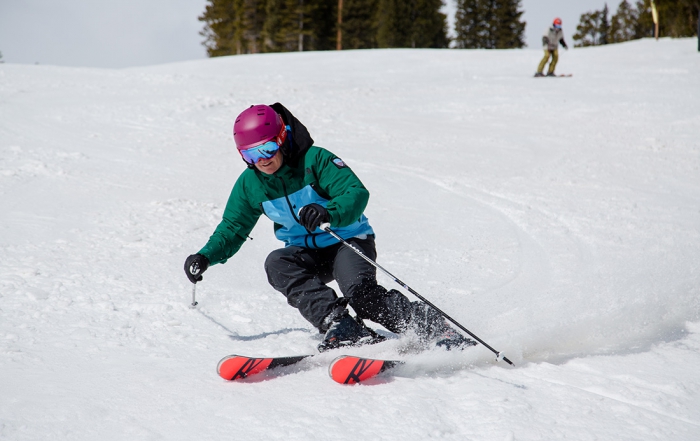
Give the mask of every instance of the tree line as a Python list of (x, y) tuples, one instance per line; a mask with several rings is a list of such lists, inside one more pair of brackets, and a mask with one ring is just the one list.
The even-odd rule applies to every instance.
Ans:
[[(652, 11), (652, 0), (638, 0), (633, 4), (625, 0), (618, 5), (617, 11), (609, 18), (610, 11), (606, 2), (603, 9), (590, 12), (581, 15), (577, 30), (573, 38), (577, 47), (593, 46), (617, 43), (648, 37), (653, 37), (655, 33), (655, 26)], [(659, 31), (659, 36), (684, 37), (691, 37), (697, 35), (698, 23), (700, 12), (700, 0), (655, 0), (654, 5), (657, 11)]]
[[(452, 43), (448, 35), (447, 17), (441, 10), (445, 0), (208, 0), (204, 13), (198, 19), (204, 23), (204, 29), (200, 34), (205, 37), (204, 44), (210, 57), (241, 54), (317, 50), (383, 48), (446, 48)], [(520, 0), (457, 0), (457, 11), (455, 27), (455, 44), (461, 48), (519, 48), (524, 46), (525, 23), (521, 19)]]
[(457, 0), (457, 6), (455, 18), (456, 47), (461, 48), (505, 49), (525, 47), (524, 34), (526, 23), (520, 19), (523, 13), (520, 8), (521, 0)]

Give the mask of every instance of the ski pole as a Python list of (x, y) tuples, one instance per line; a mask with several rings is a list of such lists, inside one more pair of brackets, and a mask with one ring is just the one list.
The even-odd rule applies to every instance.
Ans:
[[(197, 276), (201, 273), (199, 265), (196, 261), (190, 265), (189, 272), (193, 275), (195, 276), (195, 280), (197, 280)], [(192, 291), (192, 302), (190, 306), (193, 310), (197, 306), (198, 302), (196, 302), (196, 282), (193, 282)], [(198, 279), (201, 280), (201, 277)]]
[(330, 227), (330, 223), (323, 223), (319, 227), (330, 234), (344, 245), (351, 249), (376, 268), (382, 271), (394, 281), (425, 303), (434, 309), (444, 317), (476, 340), (492, 352), (497, 355), (497, 360), (501, 359), (513, 366), (515, 365), (506, 357), (486, 343), (451, 317), (399, 279), (374, 261), (362, 253), (362, 251), (350, 244), (334, 232)]
[(195, 299), (196, 289), (196, 284), (193, 284), (192, 289), (192, 302), (190, 306), (191, 309), (197, 308), (196, 307), (198, 303)]

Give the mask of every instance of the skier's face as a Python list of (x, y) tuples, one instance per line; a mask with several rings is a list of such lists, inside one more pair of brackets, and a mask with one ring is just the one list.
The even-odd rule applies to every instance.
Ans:
[(272, 158), (268, 159), (262, 159), (255, 163), (255, 167), (260, 171), (266, 174), (270, 175), (275, 173), (282, 165), (283, 160), (283, 156), (279, 150)]

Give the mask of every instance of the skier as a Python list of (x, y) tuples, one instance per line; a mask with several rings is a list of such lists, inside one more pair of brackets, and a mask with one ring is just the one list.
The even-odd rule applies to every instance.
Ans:
[(544, 68), (551, 55), (552, 60), (549, 65), (547, 76), (552, 77), (556, 76), (554, 72), (558, 59), (558, 44), (561, 44), (568, 51), (568, 47), (564, 39), (562, 28), (562, 20), (559, 18), (555, 18), (551, 27), (546, 29), (542, 39), (544, 52), (544, 56), (539, 65), (535, 77), (541, 77), (545, 76), (543, 73)]
[[(262, 214), (274, 221), (274, 233), (286, 246), (269, 253), (264, 265), (270, 285), (286, 297), (288, 304), (298, 309), (302, 316), (325, 336), (318, 349), (322, 351), (348, 345), (375, 343), (384, 339), (365, 325), (362, 319), (370, 319), (398, 335), (413, 330), (424, 343), (432, 342), (447, 349), (468, 347), (477, 344), (450, 327), (442, 316), (423, 302), (410, 302), (399, 290), (387, 290), (376, 282), (376, 268), (318, 226), (329, 222), (334, 232), (372, 259), (376, 259), (375, 235), (364, 212), (370, 193), (345, 162), (329, 151), (314, 145), (307, 128), (280, 103), (270, 105), (255, 105), (245, 110), (235, 119), (233, 135), (238, 150), (248, 167), (238, 178), (229, 197), (222, 220), (204, 247), (186, 259), (184, 268), (189, 280), (194, 284), (202, 280), (202, 274), (209, 266), (225, 262), (239, 250)], [(344, 297), (339, 298), (334, 290), (325, 284), (335, 279)], [(354, 319), (346, 308), (351, 306), (358, 316)]]

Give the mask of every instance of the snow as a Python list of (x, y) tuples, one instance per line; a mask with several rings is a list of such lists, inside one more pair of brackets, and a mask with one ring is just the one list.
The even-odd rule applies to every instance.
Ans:
[[(541, 51), (378, 50), (239, 56), (119, 70), (0, 64), (0, 440), (205, 440), (266, 438), (296, 440), (553, 440), (700, 440), (700, 101), (700, 61), (694, 39), (660, 39), (561, 52), (558, 71), (574, 77), (533, 79)], [(249, 104), (283, 102), (307, 125), (317, 144), (332, 150), (354, 169), (372, 193), (367, 213), (377, 233), (379, 263), (517, 364), (512, 369), (481, 346), (459, 353), (432, 351), (416, 354), (398, 353), (405, 340), (394, 339), (372, 347), (326, 353), (270, 376), (225, 383), (214, 371), (219, 358), (232, 353), (263, 356), (313, 353), (321, 337), (267, 284), (262, 265), (268, 253), (279, 246), (268, 220), (262, 219), (241, 251), (226, 264), (212, 267), (197, 288), (198, 309), (190, 309), (191, 287), (182, 270), (184, 259), (204, 244), (218, 222), (233, 182), (244, 167), (231, 140), (232, 119)], [(365, 385), (341, 386), (328, 379), (327, 364), (342, 352), (404, 360), (408, 364)], [(383, 275), (382, 285), (398, 287)]]

